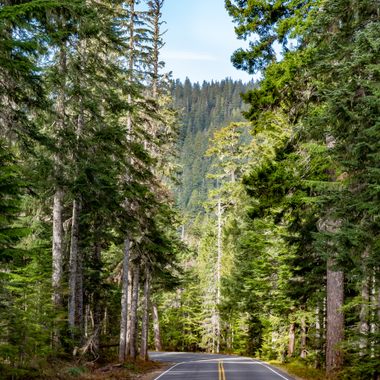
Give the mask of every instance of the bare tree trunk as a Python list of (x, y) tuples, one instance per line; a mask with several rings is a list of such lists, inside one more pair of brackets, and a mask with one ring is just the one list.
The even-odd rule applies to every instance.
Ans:
[(369, 250), (368, 248), (363, 252), (362, 259), (362, 272), (361, 297), (361, 301), (359, 319), (359, 332), (360, 336), (359, 341), (359, 355), (361, 356), (365, 355), (368, 347), (369, 320), (369, 312), (370, 290), (370, 278), (368, 274), (367, 262), (369, 254)]
[(217, 251), (216, 280), (216, 306), (214, 310), (215, 312), (215, 316), (216, 348), (216, 352), (219, 353), (220, 351), (220, 339), (221, 331), (220, 318), (218, 306), (220, 305), (221, 297), (221, 280), (222, 258), (223, 251), (222, 244), (222, 213), (223, 213), (220, 196), (219, 196), (217, 207)]
[(93, 339), (92, 350), (94, 355), (98, 355), (100, 344), (100, 336), (102, 320), (102, 310), (100, 289), (100, 283), (101, 279), (100, 276), (101, 266), (102, 268), (101, 259), (101, 247), (99, 242), (96, 242), (93, 253), (93, 266), (96, 276), (95, 280), (95, 284), (99, 285), (94, 287), (93, 296), (93, 306), (94, 324)]
[(128, 284), (129, 264), (130, 244), (130, 239), (126, 237), (124, 245), (123, 271), (122, 284), (121, 311), (120, 333), (119, 342), (119, 361), (124, 362), (128, 353), (127, 352), (127, 339), (128, 317)]
[(52, 297), (54, 306), (58, 308), (62, 306), (62, 288), (63, 266), (63, 254), (62, 250), (63, 234), (62, 211), (63, 205), (63, 201), (64, 193), (59, 187), (54, 194), (53, 209), (53, 237), (52, 260), (52, 283), (53, 293)]
[(149, 321), (149, 317), (150, 295), (150, 272), (147, 267), (145, 272), (146, 272), (144, 288), (144, 293), (143, 314), (142, 321), (141, 338), (141, 342), (140, 357), (144, 360), (148, 360), (148, 343)]
[(323, 348), (322, 347), (322, 328), (324, 315), (323, 314), (323, 304), (321, 309), (319, 301), (315, 310), (315, 325), (316, 333), (315, 331), (316, 348), (315, 365), (314, 363), (315, 368), (320, 368), (322, 363), (321, 362), (321, 353)]
[(301, 358), (306, 358), (307, 354), (307, 328), (306, 321), (305, 317), (302, 317), (301, 322), (301, 352), (300, 354)]
[(344, 276), (343, 272), (335, 268), (336, 263), (334, 259), (330, 257), (327, 263), (327, 336), (326, 359), (326, 369), (327, 373), (331, 373), (337, 371), (342, 367), (343, 361), (343, 354), (341, 349), (339, 346), (342, 342), (344, 338), (344, 316), (342, 311), (344, 298)]
[(131, 333), (130, 335), (131, 321), (131, 306), (132, 300), (133, 284), (132, 285), (133, 280), (132, 271), (131, 264), (128, 273), (128, 292), (127, 313), (127, 335), (126, 352), (126, 356), (128, 357), (130, 353), (130, 339)]
[(76, 305), (76, 324), (78, 328), (81, 339), (83, 340), (84, 336), (84, 308), (83, 299), (84, 295), (83, 282), (83, 258), (82, 251), (78, 250), (77, 274), (77, 278)]
[[(344, 338), (344, 317), (343, 313), (344, 295), (344, 272), (336, 267), (336, 250), (334, 241), (332, 240), (327, 243), (330, 248), (329, 256), (327, 260), (327, 269), (326, 273), (327, 285), (326, 289), (327, 307), (326, 345), (326, 371), (328, 375), (339, 371), (343, 364), (343, 352), (339, 346), (342, 342)], [(340, 220), (330, 216), (323, 220), (320, 219), (318, 229), (335, 235), (339, 230), (342, 224)], [(328, 149), (334, 148), (336, 144), (335, 138), (330, 135), (326, 135), (326, 145)], [(335, 170), (332, 170), (330, 176), (331, 181), (336, 181), (336, 175)]]
[(162, 351), (162, 346), (160, 330), (159, 317), (157, 304), (155, 303), (153, 303), (152, 308), (153, 314), (152, 312), (153, 320), (154, 339), (155, 345), (155, 350), (158, 351)]
[(137, 341), (138, 323), (137, 317), (138, 301), (139, 290), (140, 280), (140, 264), (135, 264), (133, 272), (133, 288), (131, 304), (131, 312), (130, 335), (130, 356), (133, 360), (136, 359), (137, 353), (137, 349), (136, 345)]
[[(371, 357), (374, 357), (376, 348), (380, 346), (379, 338), (380, 324), (380, 288), (378, 283), (376, 280), (376, 275), (378, 279), (378, 272), (379, 268), (374, 268), (373, 273), (372, 290), (371, 303), (373, 306), (373, 321), (371, 324), (371, 333), (377, 336), (377, 340), (373, 342), (371, 349)], [(377, 370), (375, 376), (376, 380), (380, 380), (380, 370)]]
[(288, 353), (287, 357), (292, 357), (294, 353), (295, 349), (295, 323), (291, 323), (290, 326), (289, 330), (289, 334)]
[(73, 200), (72, 214), (71, 237), (70, 252), (70, 256), (69, 283), (69, 304), (68, 317), (69, 325), (71, 332), (72, 336), (74, 336), (77, 325), (76, 321), (77, 307), (77, 302), (78, 268), (79, 242), (79, 212), (80, 206), (78, 200)]
[(368, 307), (370, 295), (369, 294), (368, 278), (362, 281), (361, 292), (361, 298), (360, 313), (359, 318), (360, 316), (359, 329), (360, 336), (359, 345), (359, 350), (360, 348), (359, 355), (361, 356), (365, 355), (368, 344), (368, 338), (369, 326), (368, 322), (369, 312)]
[[(53, 291), (52, 298), (54, 306), (59, 309), (62, 305), (62, 289), (63, 267), (63, 224), (62, 215), (64, 192), (60, 185), (58, 184), (55, 191), (53, 203), (53, 235), (52, 258), (52, 287)], [(59, 54), (58, 70), (60, 75), (61, 85), (58, 91), (57, 104), (56, 102), (57, 123), (56, 123), (58, 131), (62, 131), (65, 126), (65, 88), (66, 84), (65, 82), (67, 65), (66, 64), (66, 47), (63, 42)], [(58, 178), (61, 174), (61, 158), (59, 152), (54, 155), (55, 174)], [(58, 139), (58, 147), (60, 146), (60, 142)]]

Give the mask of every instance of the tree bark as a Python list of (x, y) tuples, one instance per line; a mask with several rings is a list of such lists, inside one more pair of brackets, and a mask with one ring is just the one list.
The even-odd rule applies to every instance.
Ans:
[(126, 351), (126, 355), (128, 358), (130, 351), (130, 340), (131, 316), (131, 312), (132, 294), (133, 290), (132, 277), (132, 271), (131, 264), (128, 273), (128, 291), (127, 314), (127, 336)]
[(369, 250), (368, 248), (363, 252), (362, 259), (362, 272), (361, 295), (361, 301), (359, 317), (359, 335), (360, 333), (359, 342), (359, 355), (361, 356), (365, 355), (368, 347), (369, 320), (369, 312), (370, 290), (370, 278), (368, 274), (367, 262), (369, 254)]
[(328, 374), (340, 370), (343, 364), (343, 354), (341, 349), (339, 346), (344, 338), (344, 316), (342, 311), (344, 298), (344, 273), (341, 271), (335, 268), (336, 263), (334, 259), (330, 257), (327, 263), (327, 329), (326, 366), (326, 370)]
[(148, 343), (149, 321), (149, 317), (150, 295), (150, 272), (148, 268), (146, 268), (144, 291), (143, 315), (142, 320), (141, 341), (140, 357), (144, 360), (148, 360)]
[(301, 352), (300, 354), (301, 358), (306, 358), (307, 354), (307, 327), (305, 317), (302, 317), (301, 322)]
[(64, 192), (59, 187), (54, 194), (53, 207), (53, 236), (52, 259), (52, 284), (53, 292), (52, 297), (54, 306), (58, 308), (62, 306), (62, 288), (63, 266), (63, 254), (62, 250), (63, 234), (62, 212)]
[[(54, 306), (58, 309), (62, 306), (62, 289), (63, 267), (63, 224), (62, 215), (64, 192), (60, 184), (57, 184), (55, 191), (53, 203), (53, 235), (52, 258), (52, 287), (53, 291), (52, 298)], [(58, 95), (56, 105), (57, 122), (56, 122), (58, 133), (65, 129), (65, 102), (66, 72), (67, 68), (66, 57), (66, 47), (63, 41), (59, 53), (58, 71), (60, 76), (61, 84), (58, 90)], [(55, 175), (58, 179), (61, 175), (61, 158), (60, 153), (56, 153), (54, 157), (54, 167)], [(60, 147), (60, 139), (58, 139), (57, 146)]]
[(217, 207), (217, 251), (216, 280), (216, 297), (215, 318), (215, 322), (216, 344), (216, 353), (220, 353), (220, 337), (221, 333), (220, 318), (218, 306), (220, 305), (221, 297), (221, 280), (222, 258), (223, 251), (222, 244), (222, 213), (223, 213), (220, 196), (219, 196)]
[(157, 304), (153, 303), (152, 307), (153, 325), (154, 336), (155, 350), (158, 351), (162, 351), (162, 344), (160, 330), (159, 317)]
[(74, 336), (77, 325), (76, 315), (78, 310), (77, 309), (78, 273), (78, 266), (79, 244), (79, 210), (80, 208), (78, 200), (74, 200), (72, 208), (71, 240), (70, 246), (69, 275), (69, 300), (68, 321), (72, 336)]
[(136, 359), (137, 353), (137, 326), (138, 328), (137, 320), (138, 300), (140, 280), (140, 264), (135, 264), (133, 271), (133, 288), (131, 304), (131, 312), (130, 335), (130, 356), (133, 360)]
[(127, 339), (128, 317), (128, 286), (129, 278), (128, 280), (129, 270), (129, 262), (130, 246), (130, 242), (129, 238), (126, 238), (124, 244), (123, 272), (122, 283), (121, 309), (120, 335), (119, 340), (119, 361), (124, 362), (128, 354), (127, 349)]
[(100, 279), (101, 261), (101, 247), (99, 242), (96, 242), (93, 252), (93, 259), (92, 257), (93, 264), (93, 268), (95, 272), (95, 284), (94, 290), (92, 295), (93, 307), (93, 313), (94, 325), (92, 343), (92, 353), (96, 356), (98, 355), (100, 344), (100, 337), (102, 318), (102, 310), (100, 289), (100, 285), (101, 277)]
[(76, 324), (82, 341), (84, 337), (84, 304), (83, 273), (83, 256), (80, 250), (78, 250), (77, 272), (77, 276), (76, 307)]
[(360, 314), (359, 331), (360, 335), (359, 342), (359, 350), (360, 348), (359, 355), (361, 356), (365, 355), (368, 344), (368, 339), (369, 325), (368, 321), (369, 313), (368, 307), (370, 295), (369, 294), (369, 288), (368, 279), (364, 279), (362, 282), (361, 291), (361, 297)]
[(288, 353), (287, 357), (291, 357), (294, 355), (295, 347), (295, 323), (291, 323), (290, 326), (289, 330), (289, 334)]

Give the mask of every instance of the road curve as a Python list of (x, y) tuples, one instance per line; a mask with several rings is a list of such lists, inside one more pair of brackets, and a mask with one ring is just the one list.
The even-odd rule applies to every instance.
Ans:
[(155, 378), (155, 380), (254, 380), (293, 380), (295, 379), (275, 368), (274, 368), (265, 363), (258, 360), (239, 356), (212, 354), (184, 353), (167, 352), (149, 352), (150, 360), (173, 363), (173, 366), (166, 371)]

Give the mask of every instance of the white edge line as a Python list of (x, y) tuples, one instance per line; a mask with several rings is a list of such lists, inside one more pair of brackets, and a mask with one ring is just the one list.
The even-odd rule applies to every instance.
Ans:
[(288, 380), (289, 380), (288, 378), (282, 375), (267, 365), (258, 361), (256, 363), (261, 365), (268, 369), (274, 373), (276, 374), (283, 379)]
[(181, 363), (177, 363), (168, 369), (164, 372), (159, 375), (159, 376), (154, 379), (155, 380), (157, 380), (169, 372), (177, 366), (186, 362), (179, 362)]

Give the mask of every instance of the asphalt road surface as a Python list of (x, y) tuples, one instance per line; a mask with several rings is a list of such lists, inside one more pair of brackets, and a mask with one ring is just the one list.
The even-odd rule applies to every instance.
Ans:
[(168, 362), (174, 365), (154, 380), (293, 380), (295, 379), (275, 368), (274, 368), (263, 362), (253, 359), (237, 356), (189, 353), (161, 352), (149, 352), (150, 359), (163, 362)]

